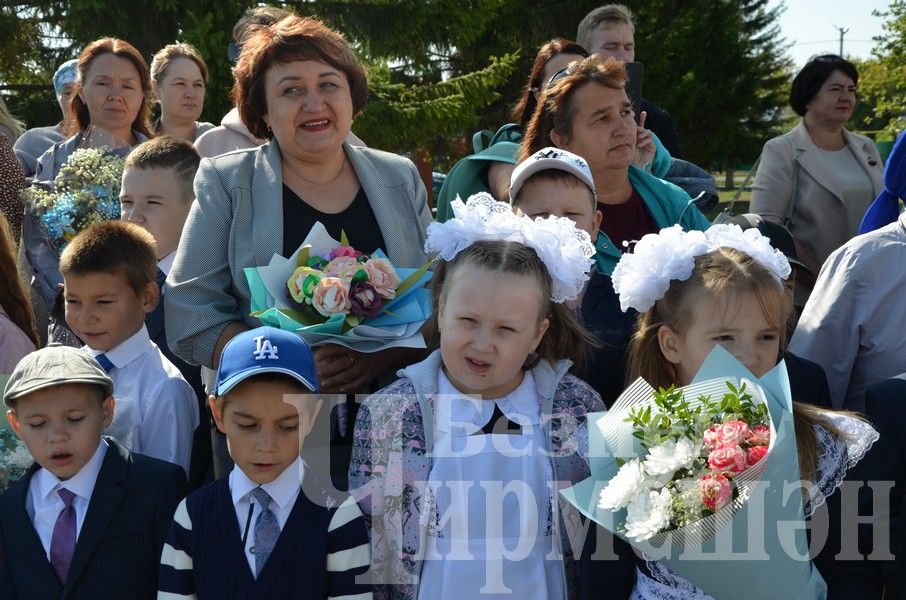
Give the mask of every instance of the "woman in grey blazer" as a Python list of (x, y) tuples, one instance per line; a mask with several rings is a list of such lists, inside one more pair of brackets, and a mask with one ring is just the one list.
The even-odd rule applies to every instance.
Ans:
[[(343, 37), (314, 19), (291, 16), (258, 31), (244, 43), (235, 71), (234, 97), (242, 120), (254, 136), (270, 140), (261, 146), (202, 160), (195, 181), (196, 200), (189, 215), (164, 294), (167, 337), (174, 352), (189, 363), (216, 368), (223, 345), (241, 331), (260, 325), (250, 314), (250, 292), (243, 269), (267, 264), (274, 253), (288, 256), (297, 249), (315, 222), (321, 221), (336, 240), (344, 230), (353, 246), (367, 253), (382, 247), (396, 266), (419, 267), (427, 260), (423, 250), (426, 229), (431, 220), (426, 191), (413, 162), (398, 155), (344, 143), (355, 115), (363, 109), (368, 95), (365, 74)], [(330, 343), (317, 349), (316, 358), (322, 392), (349, 393), (361, 391), (380, 374), (392, 371), (413, 359), (412, 351), (393, 349), (367, 355)]]
[(857, 234), (864, 213), (883, 187), (882, 177), (883, 165), (874, 143), (867, 137), (850, 132), (844, 127), (855, 109), (858, 72), (853, 64), (835, 55), (823, 55), (810, 60), (796, 76), (791, 86), (790, 105), (803, 118), (791, 132), (768, 141), (764, 147), (753, 187), (750, 211), (787, 227), (794, 236), (798, 257), (812, 272), (800, 271), (797, 275), (795, 302), (801, 309), (810, 294), (821, 266), (832, 252)]

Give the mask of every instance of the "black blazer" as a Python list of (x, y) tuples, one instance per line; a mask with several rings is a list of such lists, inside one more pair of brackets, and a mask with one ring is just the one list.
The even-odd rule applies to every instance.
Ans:
[(186, 477), (180, 466), (137, 454), (132, 454), (111, 438), (105, 438), (109, 445), (92, 494), (65, 585), (61, 584), (47, 559), (45, 551), (26, 511), (26, 501), (30, 479), (39, 467), (35, 463), (25, 476), (0, 496), (0, 596), (3, 600), (92, 599), (150, 599), (156, 597), (158, 568), (162, 546), (174, 512), (185, 493)]

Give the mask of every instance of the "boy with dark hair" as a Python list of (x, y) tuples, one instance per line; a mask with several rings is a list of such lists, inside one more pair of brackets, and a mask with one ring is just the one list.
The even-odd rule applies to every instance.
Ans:
[(121, 219), (138, 225), (145, 229), (155, 238), (157, 259), (156, 280), (161, 298), (155, 309), (146, 315), (145, 322), (149, 336), (168, 360), (174, 364), (194, 391), (202, 418), (194, 437), (189, 474), (190, 489), (196, 489), (212, 478), (211, 449), (211, 426), (206, 407), (206, 397), (202, 383), (200, 367), (191, 365), (174, 355), (168, 346), (165, 327), (165, 281), (173, 264), (175, 254), (194, 196), (193, 183), (200, 159), (192, 144), (184, 140), (169, 136), (161, 136), (138, 145), (125, 159), (120, 196)]
[(150, 339), (144, 323), (145, 315), (153, 310), (158, 302), (159, 290), (155, 280), (156, 263), (154, 238), (138, 225), (117, 221), (107, 221), (89, 227), (73, 238), (61, 255), (60, 270), (63, 277), (66, 323), (86, 345), (83, 349), (94, 357), (113, 380), (119, 407), (107, 432), (128, 449), (180, 465), (188, 473), (193, 434), (198, 424), (198, 405), (192, 389), (173, 365)]
[(0, 596), (6, 600), (18, 598), (96, 598), (147, 599), (155, 597), (156, 565), (169, 521), (184, 492), (186, 477), (178, 466), (130, 452), (113, 439), (100, 436), (114, 416), (113, 382), (93, 357), (74, 348), (53, 345), (25, 356), (18, 364), (6, 386), (4, 395), (9, 423), (36, 461), (25, 476), (0, 496)]
[(318, 385), (311, 349), (296, 334), (262, 326), (234, 337), (224, 348), (217, 374), (215, 392), (209, 399), (217, 427), (225, 433), (235, 466), (230, 474), (196, 491), (178, 506), (162, 555), (159, 582), (161, 598), (292, 598), (368, 600), (372, 597), (370, 587), (355, 580), (369, 569), (369, 549), (364, 517), (354, 500), (346, 494), (333, 492), (300, 457), (300, 450), (324, 402), (316, 396)]

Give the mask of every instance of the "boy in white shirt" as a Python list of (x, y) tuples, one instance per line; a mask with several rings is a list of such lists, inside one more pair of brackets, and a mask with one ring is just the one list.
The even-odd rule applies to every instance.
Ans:
[(86, 345), (84, 349), (94, 357), (113, 379), (117, 400), (117, 411), (106, 433), (114, 437), (127, 449), (180, 465), (188, 473), (194, 431), (199, 421), (197, 400), (192, 389), (176, 368), (150, 339), (144, 321), (145, 315), (154, 309), (159, 299), (159, 289), (155, 280), (156, 262), (153, 237), (138, 225), (116, 221), (107, 221), (89, 227), (73, 238), (61, 255), (60, 270), (63, 277), (67, 324)]
[(182, 231), (194, 198), (193, 180), (201, 159), (193, 146), (184, 140), (169, 136), (160, 136), (136, 146), (125, 160), (120, 196), (121, 220), (132, 222), (147, 230), (155, 238), (157, 265), (156, 281), (160, 290), (160, 300), (154, 310), (146, 316), (145, 321), (149, 336), (169, 361), (177, 368), (196, 394), (201, 422), (194, 437), (189, 478), (191, 491), (212, 479), (211, 426), (206, 407), (206, 399), (199, 366), (189, 364), (174, 355), (168, 345), (164, 323), (166, 286), (164, 282), (171, 269)]

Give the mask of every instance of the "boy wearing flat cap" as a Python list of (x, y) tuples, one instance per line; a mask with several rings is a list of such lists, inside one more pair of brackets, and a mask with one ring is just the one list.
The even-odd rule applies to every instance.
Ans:
[(161, 557), (159, 598), (275, 598), (371, 600), (371, 586), (355, 581), (369, 569), (370, 558), (367, 532), (363, 515), (352, 497), (333, 490), (327, 473), (318, 475), (300, 456), (301, 446), (310, 432), (324, 400), (317, 397), (318, 382), (311, 350), (298, 335), (268, 327), (260, 327), (235, 336), (224, 348), (217, 372), (215, 394), (208, 397), (217, 427), (225, 434), (229, 453), (235, 465), (228, 477), (223, 477), (189, 495), (178, 507)]
[(108, 598), (143, 599), (155, 597), (157, 564), (170, 519), (185, 490), (186, 477), (180, 466), (129, 452), (112, 439), (100, 435), (114, 417), (113, 382), (93, 357), (74, 348), (53, 345), (24, 356), (12, 373), (4, 393), (8, 421), (36, 461), (29, 471), (0, 497), (0, 598)]

